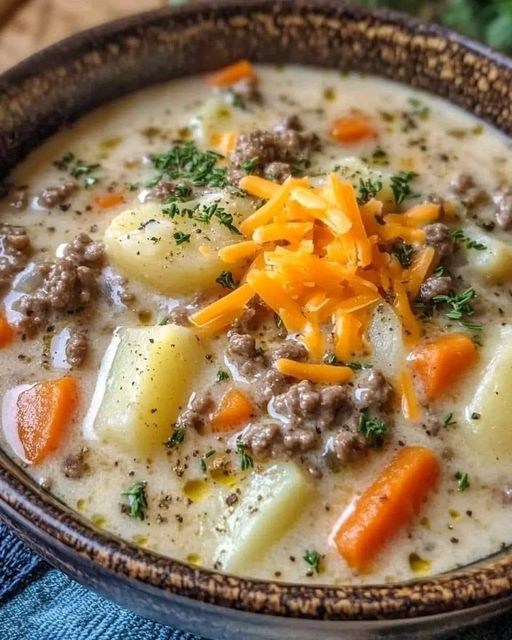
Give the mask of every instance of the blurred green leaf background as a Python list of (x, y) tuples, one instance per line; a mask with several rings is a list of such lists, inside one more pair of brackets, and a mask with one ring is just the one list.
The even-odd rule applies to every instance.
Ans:
[(435, 0), (431, 1), (419, 0), (352, 0), (357, 4), (369, 6), (380, 6), (413, 13), (425, 19), (434, 20), (479, 40), (496, 49), (512, 54), (512, 0)]

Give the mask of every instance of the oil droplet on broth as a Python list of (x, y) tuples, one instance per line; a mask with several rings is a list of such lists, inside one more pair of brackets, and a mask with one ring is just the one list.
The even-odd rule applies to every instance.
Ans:
[(416, 553), (412, 552), (409, 556), (409, 565), (412, 572), (418, 574), (428, 574), (431, 569), (431, 561), (423, 558)]
[(149, 543), (148, 539), (144, 536), (139, 535), (135, 535), (132, 537), (132, 541), (139, 546), (144, 547)]
[(186, 482), (183, 488), (184, 495), (194, 502), (198, 502), (206, 498), (210, 493), (210, 488), (207, 482), (203, 480), (198, 479), (194, 479)]
[(200, 566), (201, 564), (201, 558), (198, 554), (191, 553), (186, 557), (186, 561), (195, 566)]
[(449, 514), (452, 519), (452, 520), (456, 521), (460, 520), (461, 515), (460, 514), (458, 511), (454, 510), (450, 510), (449, 513)]
[(107, 522), (107, 518), (103, 516), (98, 514), (94, 514), (91, 518), (91, 523), (92, 521), (93, 525), (99, 528), (104, 528)]
[(211, 468), (210, 473), (211, 478), (217, 483), (231, 488), (238, 484), (238, 478), (233, 474), (229, 472), (222, 468), (212, 469)]

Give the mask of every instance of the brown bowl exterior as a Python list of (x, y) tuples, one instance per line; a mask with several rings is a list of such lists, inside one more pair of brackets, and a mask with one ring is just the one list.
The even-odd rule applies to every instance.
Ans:
[[(0, 77), (0, 175), (5, 174), (35, 146), (65, 124), (102, 103), (155, 82), (208, 71), (241, 58), (263, 63), (297, 63), (377, 74), (440, 95), (508, 133), (512, 134), (512, 61), (444, 29), (396, 13), (345, 6), (337, 0), (219, 0), (142, 14), (75, 35), (29, 58)], [(389, 637), (398, 632), (412, 634), (428, 628), (429, 637), (504, 609), (512, 597), (512, 558), (507, 552), (467, 568), (434, 578), (402, 584), (340, 587), (295, 585), (237, 578), (190, 566), (136, 547), (93, 527), (90, 523), (35, 485), (4, 453), (0, 452), (0, 513), (9, 525), (44, 557), (84, 583), (149, 617), (219, 638), (282, 638), (340, 637), (340, 632), (355, 638)]]

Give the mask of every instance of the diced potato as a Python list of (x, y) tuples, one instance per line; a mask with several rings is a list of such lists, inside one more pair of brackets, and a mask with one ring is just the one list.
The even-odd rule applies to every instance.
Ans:
[(472, 268), (483, 278), (493, 283), (500, 283), (512, 280), (512, 243), (500, 240), (500, 239), (477, 228), (473, 228), (465, 232), (467, 237), (486, 246), (486, 250), (467, 249), (466, 253), (468, 261)]
[(406, 353), (404, 348), (402, 324), (394, 310), (388, 303), (383, 303), (376, 306), (369, 328), (369, 339), (372, 349), (373, 366), (381, 371), (388, 378), (395, 381), (405, 360)]
[(468, 439), (477, 453), (489, 458), (512, 456), (512, 326), (510, 325), (501, 330), (500, 336), (494, 356), (481, 376), (481, 380), (471, 401), (465, 411), (465, 422), (467, 429)]
[(191, 386), (205, 362), (205, 352), (197, 337), (190, 329), (175, 325), (148, 327), (118, 328), (103, 358), (90, 408), (84, 422), (84, 433), (86, 437), (92, 437), (117, 444), (128, 450), (140, 453), (161, 445), (168, 437), (175, 421), (191, 391)]
[(288, 462), (275, 464), (260, 474), (255, 473), (241, 502), (233, 513), (228, 518), (227, 524), (229, 532), (217, 550), (216, 557), (222, 564), (224, 571), (235, 573), (247, 571), (247, 566), (259, 560), (293, 524), (296, 519), (313, 495), (313, 488), (294, 464)]
[[(149, 204), (124, 211), (115, 218), (107, 229), (104, 237), (108, 258), (123, 275), (136, 280), (165, 295), (186, 294), (213, 287), (216, 279), (225, 267), (217, 255), (218, 249), (241, 240), (242, 236), (231, 230), (214, 217), (208, 222), (199, 222), (186, 215), (171, 217), (162, 213), (162, 205)], [(249, 212), (247, 199), (240, 198), (222, 201), (218, 196), (202, 200), (200, 205), (218, 202), (226, 211), (234, 216), (235, 227)], [(179, 206), (191, 209), (197, 202), (189, 202)], [(201, 246), (207, 248), (208, 253), (198, 251)]]

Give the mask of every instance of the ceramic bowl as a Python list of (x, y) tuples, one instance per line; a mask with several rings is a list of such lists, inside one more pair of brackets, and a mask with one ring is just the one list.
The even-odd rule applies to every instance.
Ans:
[[(511, 135), (512, 61), (442, 28), (395, 13), (347, 6), (337, 0), (219, 0), (142, 14), (80, 33), (29, 58), (0, 77), (0, 173), (5, 173), (37, 145), (63, 125), (108, 100), (155, 82), (211, 70), (241, 58), (263, 63), (296, 63), (376, 74), (438, 94)], [(512, 557), (508, 550), (471, 566), (430, 579), (390, 585), (336, 587), (278, 583), (237, 578), (184, 564), (132, 545), (95, 527), (35, 484), (4, 453), (0, 452), (0, 516), (40, 555), (87, 586), (149, 618), (216, 639), (297, 640), (347, 638), (435, 637), (508, 608), (512, 594)]]

